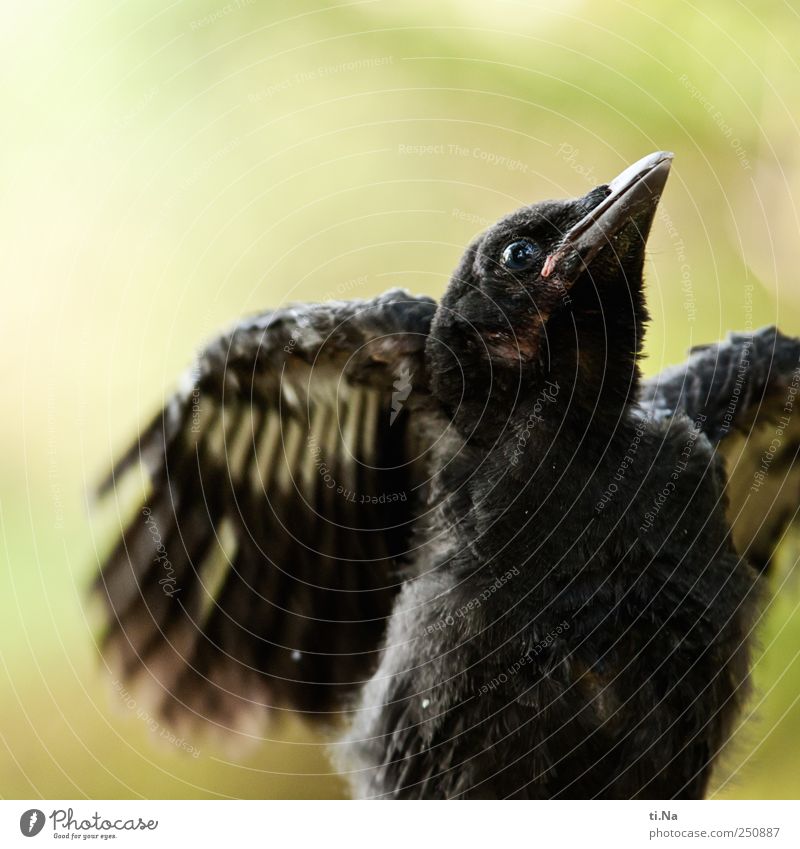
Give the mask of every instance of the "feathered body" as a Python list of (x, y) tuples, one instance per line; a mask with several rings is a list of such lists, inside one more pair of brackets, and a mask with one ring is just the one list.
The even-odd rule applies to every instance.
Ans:
[[(800, 386), (800, 342), (768, 329), (696, 350), (683, 365), (643, 382), (637, 364), (647, 318), (642, 280), (646, 239), (672, 157), (656, 153), (579, 199), (535, 204), (504, 219), (469, 246), (441, 303), (394, 290), (372, 300), (298, 306), (242, 321), (207, 347), (186, 382), (115, 468), (104, 491), (141, 461), (151, 486), (109, 557), (97, 583), (109, 609), (108, 654), (147, 693), (167, 722), (206, 721), (233, 734), (253, 731), (247, 721), (291, 712), (346, 735), (333, 745), (336, 759), (359, 797), (701, 798), (747, 692), (752, 630), (772, 552), (800, 503), (800, 425), (793, 403)], [(777, 426), (782, 436), (765, 470), (762, 451)]]

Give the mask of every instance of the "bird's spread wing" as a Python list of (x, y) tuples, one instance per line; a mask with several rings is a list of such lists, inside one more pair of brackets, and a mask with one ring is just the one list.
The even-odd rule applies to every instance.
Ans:
[(230, 728), (243, 728), (243, 720), (287, 707), (322, 719), (346, 705), (351, 689), (370, 675), (397, 586), (415, 510), (424, 500), (427, 440), (426, 411), (431, 405), (424, 362), (424, 347), (435, 303), (395, 289), (371, 301), (349, 301), (289, 308), (244, 320), (206, 347), (178, 390), (120, 462), (101, 488), (101, 496), (111, 499), (124, 478), (143, 468), (146, 494), (103, 566), (96, 585), (108, 612), (107, 651), (126, 679), (135, 681), (163, 716), (205, 719)]
[(774, 328), (764, 328), (752, 334), (733, 334), (723, 342), (693, 349), (685, 364), (669, 369), (645, 383), (642, 402), (653, 411), (669, 414), (683, 410), (718, 447), (725, 460), (727, 475), (728, 513), (737, 550), (763, 571), (769, 566), (773, 553), (789, 528), (797, 521), (800, 503), (800, 339), (786, 337)]

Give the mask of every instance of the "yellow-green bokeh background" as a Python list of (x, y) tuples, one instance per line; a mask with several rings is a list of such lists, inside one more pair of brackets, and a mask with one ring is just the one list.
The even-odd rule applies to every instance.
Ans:
[[(144, 722), (115, 698), (97, 656), (82, 597), (108, 533), (90, 528), (83, 492), (154, 409), (202, 339), (239, 314), (294, 299), (368, 296), (394, 285), (439, 295), (465, 243), (488, 220), (542, 197), (582, 193), (654, 148), (676, 151), (675, 165), (651, 243), (648, 283), (653, 317), (646, 370), (679, 360), (688, 346), (738, 328), (776, 322), (799, 334), (798, 215), (792, 200), (800, 197), (799, 69), (800, 13), (790, 2), (503, 2), (496, 0), (271, 3), (261, 0), (162, 3), (43, 0), (4, 7), (0, 32), (2, 156), (0, 160), (0, 362), (6, 406), (1, 415), (0, 795), (7, 797), (326, 796), (343, 794), (318, 742), (287, 726), (271, 729), (274, 740), (246, 753), (231, 753), (202, 740), (197, 760), (155, 743)], [(800, 587), (778, 577), (779, 598), (766, 612), (752, 711), (715, 776), (718, 796), (783, 798), (800, 796), (800, 614)], [(443, 152), (409, 154), (412, 145), (440, 145)]]

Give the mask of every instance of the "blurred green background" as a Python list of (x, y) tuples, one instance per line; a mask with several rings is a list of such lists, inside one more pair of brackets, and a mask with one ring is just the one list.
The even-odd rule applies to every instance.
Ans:
[[(485, 0), (277, 4), (254, 0), (118, 3), (41, 1), (4, 7), (0, 35), (3, 157), (0, 161), (0, 278), (3, 284), (0, 342), (5, 408), (0, 416), (2, 560), (0, 591), (0, 794), (7, 797), (318, 797), (344, 794), (319, 741), (286, 724), (270, 728), (270, 740), (246, 752), (228, 752), (210, 740), (192, 740), (197, 758), (159, 740), (113, 690), (96, 652), (93, 625), (83, 603), (86, 586), (109, 539), (109, 525), (90, 525), (84, 491), (157, 406), (202, 340), (235, 316), (293, 299), (370, 296), (393, 285), (438, 295), (469, 238), (499, 215), (540, 198), (583, 193), (652, 149), (675, 150), (676, 161), (651, 243), (648, 282), (652, 316), (646, 371), (680, 360), (688, 345), (768, 322), (800, 334), (797, 209), (800, 187), (799, 11), (785, 2), (504, 2)], [(786, 568), (775, 581), (776, 601), (765, 610), (755, 698), (715, 778), (719, 797), (795, 797), (799, 796), (800, 588), (787, 577), (791, 552), (784, 552)]]

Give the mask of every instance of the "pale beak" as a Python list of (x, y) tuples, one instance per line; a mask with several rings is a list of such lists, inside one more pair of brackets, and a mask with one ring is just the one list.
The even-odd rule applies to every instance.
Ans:
[(670, 171), (673, 156), (671, 152), (659, 151), (647, 156), (630, 166), (608, 184), (608, 194), (597, 206), (569, 230), (565, 234), (556, 249), (546, 258), (541, 275), (546, 278), (558, 270), (558, 276), (565, 280), (572, 280), (590, 265), (595, 256), (604, 246), (613, 244), (614, 239), (623, 227), (634, 220), (646, 231), (650, 225)]

